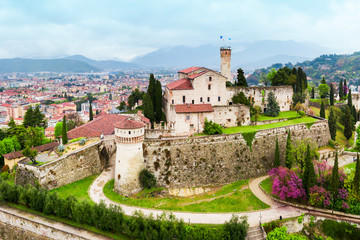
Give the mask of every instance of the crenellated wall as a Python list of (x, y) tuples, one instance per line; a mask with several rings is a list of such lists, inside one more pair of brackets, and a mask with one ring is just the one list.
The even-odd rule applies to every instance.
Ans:
[(267, 173), (271, 168), (273, 163), (276, 137), (279, 139), (281, 162), (284, 164), (286, 139), (288, 130), (290, 129), (293, 141), (300, 139), (312, 138), (320, 147), (328, 144), (330, 136), (327, 120), (320, 120), (312, 124), (300, 124), (271, 129), (261, 130), (257, 132), (250, 148), (241, 134), (235, 134), (185, 138), (176, 138), (169, 140), (145, 140), (143, 148), (144, 152), (145, 167), (151, 171), (156, 177), (159, 185), (171, 188), (194, 187), (226, 184), (232, 182), (242, 179), (259, 176)]

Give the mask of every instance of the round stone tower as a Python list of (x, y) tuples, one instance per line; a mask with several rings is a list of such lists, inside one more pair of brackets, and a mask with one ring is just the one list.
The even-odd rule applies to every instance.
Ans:
[(231, 76), (231, 47), (227, 46), (223, 46), (220, 48), (221, 64), (221, 74), (226, 77), (227, 77), (227, 81), (229, 81), (233, 83), (233, 80)]
[(139, 174), (145, 167), (143, 155), (143, 149), (142, 145), (144, 140), (145, 124), (141, 122), (133, 120), (132, 118), (128, 118), (122, 121), (121, 121), (114, 124), (115, 130), (115, 137), (117, 148), (116, 152), (115, 173), (115, 178), (114, 187), (115, 191), (122, 195), (127, 196), (133, 193), (135, 193), (141, 190), (139, 179)]

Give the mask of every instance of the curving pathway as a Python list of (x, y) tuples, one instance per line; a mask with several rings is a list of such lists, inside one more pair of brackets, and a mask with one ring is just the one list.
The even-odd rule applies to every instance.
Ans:
[[(221, 224), (229, 220), (233, 214), (240, 216), (247, 216), (249, 225), (257, 227), (261, 218), (261, 222), (267, 222), (279, 219), (279, 217), (288, 218), (300, 216), (303, 213), (307, 213), (310, 211), (290, 206), (274, 201), (264, 193), (259, 186), (260, 182), (267, 178), (268, 175), (249, 180), (249, 187), (255, 196), (265, 203), (271, 206), (269, 209), (248, 212), (232, 213), (196, 213), (190, 212), (168, 211), (144, 208), (126, 205), (117, 203), (110, 200), (104, 195), (103, 190), (104, 185), (114, 177), (114, 160), (113, 158), (94, 182), (93, 182), (88, 191), (91, 199), (97, 203), (103, 201), (108, 205), (113, 204), (121, 206), (121, 207), (126, 215), (133, 215), (135, 211), (141, 211), (146, 215), (159, 215), (164, 212), (173, 213), (177, 218), (181, 219), (185, 222), (207, 224)], [(339, 166), (342, 166), (352, 162), (353, 156), (344, 155), (339, 157)], [(333, 159), (328, 159), (329, 163), (333, 164)], [(316, 213), (316, 211), (311, 211), (311, 213)]]

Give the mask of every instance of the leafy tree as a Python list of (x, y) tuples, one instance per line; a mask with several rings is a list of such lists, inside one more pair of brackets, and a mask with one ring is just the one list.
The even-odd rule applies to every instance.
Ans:
[(322, 76), (321, 84), (326, 84), (325, 76)]
[(321, 103), (320, 113), (320, 117), (323, 118), (327, 117), (325, 115), (325, 108), (323, 100)]
[(274, 159), (274, 167), (279, 167), (280, 165), (280, 154), (279, 147), (278, 138), (276, 138), (275, 154)]
[(11, 139), (14, 146), (15, 151), (18, 151), (22, 149), (21, 145), (17, 137), (18, 136), (12, 136)]
[(331, 107), (330, 110), (328, 122), (331, 138), (334, 142), (336, 139), (336, 118), (333, 112), (333, 110)]
[(293, 156), (295, 161), (298, 165), (300, 169), (301, 172), (303, 172), (306, 164), (307, 150), (307, 146), (310, 146), (310, 158), (313, 159), (318, 158), (318, 154), (316, 150), (317, 149), (317, 145), (316, 142), (309, 138), (308, 139), (302, 140), (297, 140), (293, 146)]
[(310, 146), (308, 144), (307, 146), (306, 161), (304, 174), (303, 175), (303, 185), (306, 192), (307, 196), (309, 196), (310, 190), (310, 188), (314, 186), (316, 183), (316, 176), (314, 167), (311, 156), (310, 150)]
[(248, 87), (248, 85), (246, 79), (244, 75), (244, 71), (240, 68), (238, 68), (237, 71), (237, 80), (235, 84), (236, 86), (247, 87)]
[(126, 110), (126, 105), (125, 101), (121, 101), (119, 106), (116, 108), (120, 111), (122, 111)]
[(29, 148), (31, 147), (27, 146), (22, 152), (23, 155), (30, 158), (30, 160), (34, 163), (32, 164), (36, 164), (37, 163), (35, 157), (36, 159), (37, 154), (37, 150), (35, 149), (33, 150)]
[(128, 103), (129, 109), (131, 109), (136, 105), (134, 104), (138, 104), (140, 100), (144, 100), (145, 96), (145, 93), (140, 91), (137, 87), (134, 91), (132, 91), (128, 99)]
[(355, 174), (353, 182), (353, 189), (355, 192), (357, 196), (359, 192), (360, 180), (360, 168), (359, 153), (357, 153), (357, 158), (356, 163)]
[(155, 118), (154, 114), (153, 105), (150, 97), (148, 93), (145, 96), (143, 104), (144, 106), (144, 116), (148, 118), (151, 122), (153, 122)]
[(268, 77), (269, 73), (267, 76), (265, 73), (261, 73), (259, 78), (260, 84), (261, 82), (264, 86), (268, 86), (269, 85), (271, 81), (270, 80)]
[(265, 114), (266, 115), (270, 116), (275, 117), (279, 115), (280, 109), (278, 102), (276, 100), (275, 94), (271, 91), (270, 91), (267, 98), (267, 108)]
[(233, 215), (232, 216), (229, 222), (225, 222), (224, 226), (224, 230), (226, 238), (224, 239), (235, 240), (233, 239), (240, 240), (245, 239), (247, 235), (247, 231), (249, 227), (248, 223), (247, 222), (247, 217), (245, 216), (240, 217)]
[(334, 91), (333, 84), (331, 84), (330, 87), (330, 106), (334, 106)]
[(40, 109), (39, 105), (37, 105), (34, 110), (33, 113), (33, 118), (35, 121), (33, 127), (39, 127), (46, 128), (47, 124), (47, 122), (45, 116), (40, 110)]
[(29, 107), (28, 107), (26, 112), (25, 113), (23, 121), (23, 124), (25, 127), (34, 126), (34, 120), (35, 122), (33, 110), (31, 106)]
[(161, 84), (159, 80), (156, 80), (155, 83), (155, 101), (153, 103), (154, 108), (155, 112), (155, 118), (157, 122), (160, 122), (161, 120), (163, 111), (162, 110), (162, 89)]
[(93, 111), (91, 102), (89, 102), (89, 121), (92, 121), (93, 119)]
[[(66, 119), (73, 122), (75, 127), (78, 127), (84, 124), (83, 120), (82, 119), (78, 113), (71, 113), (66, 115)], [(71, 130), (69, 126), (68, 125), (68, 130)]]
[(149, 171), (147, 169), (143, 169), (140, 173), (139, 178), (140, 183), (143, 188), (145, 188), (149, 189), (155, 187), (156, 187), (156, 179), (154, 175)]
[(342, 100), (344, 96), (343, 91), (343, 82), (341, 78), (339, 85), (339, 90), (338, 88), (339, 96), (340, 100)]
[(232, 102), (235, 104), (243, 104), (250, 107), (251, 105), (250, 101), (248, 99), (243, 92), (240, 92), (236, 94), (232, 97)]
[(4, 143), (6, 151), (6, 153), (9, 153), (14, 151), (15, 147), (11, 138), (5, 138), (2, 142)]
[(327, 98), (329, 94), (329, 86), (326, 84), (321, 84), (318, 86), (318, 90), (320, 94), (320, 98)]
[(350, 110), (348, 106), (346, 106), (345, 114), (344, 119), (344, 135), (347, 139), (348, 140), (350, 139), (352, 135), (353, 125), (353, 118)]
[(292, 168), (293, 154), (291, 139), (291, 134), (290, 130), (289, 130), (286, 143), (286, 151), (285, 164), (288, 169), (291, 169)]
[[(332, 168), (331, 181), (331, 190), (334, 198), (335, 200), (338, 192), (340, 176), (339, 175), (338, 158), (338, 153), (336, 152), (334, 163), (333, 170)], [(334, 202), (335, 204), (335, 201)]]
[(61, 134), (62, 136), (62, 130), (63, 122), (58, 122), (55, 126), (54, 135), (57, 139)]
[(62, 131), (62, 144), (64, 144), (64, 145), (68, 143), (67, 130), (66, 118), (64, 114), (63, 118)]
[(275, 68), (272, 68), (267, 75), (268, 82), (269, 81), (272, 85), (273, 80), (276, 75), (277, 71), (276, 72)]
[(206, 117), (205, 120), (203, 133), (207, 135), (223, 134), (222, 133), (222, 129), (220, 125), (211, 121), (208, 121)]
[(109, 96), (109, 100), (113, 100), (112, 93), (110, 92)]

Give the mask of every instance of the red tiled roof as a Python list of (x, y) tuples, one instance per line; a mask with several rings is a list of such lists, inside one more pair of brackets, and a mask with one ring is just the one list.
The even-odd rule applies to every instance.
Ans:
[(121, 129), (136, 129), (145, 127), (145, 124), (139, 121), (137, 121), (129, 119), (124, 119), (124, 120), (117, 122), (114, 125), (114, 127)]
[[(30, 149), (35, 149), (39, 152), (42, 152), (50, 150), (58, 146), (60, 144), (57, 142), (53, 142), (33, 148)], [(4, 154), (3, 157), (9, 160), (21, 157), (23, 157), (22, 151), (15, 151), (17, 152), (13, 152), (6, 154)]]
[(176, 113), (191, 113), (208, 112), (212, 112), (214, 111), (211, 104), (183, 104), (181, 105), (175, 105), (175, 109)]
[(101, 116), (100, 116), (85, 124), (73, 129), (68, 132), (68, 138), (71, 139), (82, 137), (99, 137), (102, 135), (100, 134), (106, 135), (110, 135), (114, 133), (114, 123), (121, 121), (129, 117), (126, 116), (113, 114), (105, 114)]
[(187, 74), (191, 72), (195, 71), (201, 68), (202, 67), (189, 67), (189, 68), (179, 71), (179, 73), (183, 73)]
[(195, 78), (200, 76), (208, 72), (206, 69), (205, 71), (203, 71), (199, 73), (188, 76), (189, 79), (195, 79)]
[(193, 90), (193, 87), (190, 81), (190, 80), (184, 78), (170, 83), (165, 86), (170, 90)]

